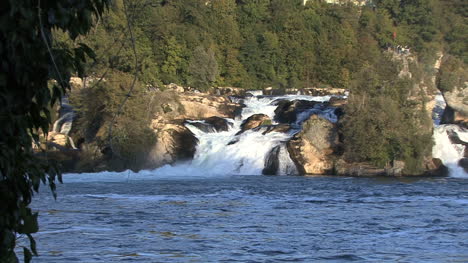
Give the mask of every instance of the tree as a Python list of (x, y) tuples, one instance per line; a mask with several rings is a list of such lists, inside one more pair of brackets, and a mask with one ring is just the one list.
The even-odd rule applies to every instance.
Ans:
[(193, 86), (202, 90), (206, 90), (216, 79), (218, 75), (218, 65), (216, 61), (214, 53), (212, 49), (204, 50), (206, 49), (200, 46), (195, 49), (194, 55), (191, 61), (189, 68), (190, 76), (189, 83)]
[(0, 5), (0, 55), (1, 59), (0, 82), (0, 116), (2, 124), (0, 130), (0, 262), (19, 262), (18, 258), (14, 251), (18, 234), (28, 236), (30, 247), (24, 247), (24, 261), (29, 262), (33, 254), (37, 255), (36, 244), (31, 234), (38, 231), (37, 213), (33, 213), (29, 205), (35, 192), (39, 191), (40, 183), (49, 184), (55, 197), (55, 179), (61, 180), (59, 171), (46, 159), (41, 158), (33, 151), (33, 144), (39, 144), (39, 133), (47, 134), (51, 117), (49, 109), (67, 91), (69, 78), (73, 74), (82, 75), (83, 65), (87, 56), (93, 56), (93, 51), (83, 44), (78, 44), (71, 48), (54, 46), (53, 41), (53, 30), (60, 30), (68, 33), (69, 37), (74, 40), (88, 32), (97, 18), (99, 18), (109, 4), (110, 0), (64, 1), (17, 0), (13, 1), (2, 1)]

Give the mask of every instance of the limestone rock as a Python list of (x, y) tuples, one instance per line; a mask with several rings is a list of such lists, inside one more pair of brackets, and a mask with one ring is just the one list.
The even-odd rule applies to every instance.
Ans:
[(447, 104), (453, 109), (457, 111), (466, 116), (468, 116), (468, 82), (465, 82), (465, 85), (462, 87), (455, 87), (450, 91), (443, 92), (443, 95)]
[(443, 124), (457, 124), (462, 126), (468, 128), (468, 115), (463, 114), (459, 111), (454, 110), (452, 107), (448, 106), (447, 105), (442, 115), (441, 122)]
[(181, 86), (176, 85), (178, 84), (171, 83), (167, 85), (166, 84), (166, 89), (172, 90), (179, 93), (183, 93), (185, 90), (185, 88)]
[(459, 163), (458, 164), (459, 166), (463, 168), (466, 173), (468, 173), (468, 158), (465, 157), (465, 158), (460, 159)]
[(436, 158), (426, 158), (424, 161), (425, 171), (426, 169), (425, 175), (432, 176), (447, 176), (449, 175), (449, 171), (447, 167), (443, 165), (442, 161), (440, 159)]
[(298, 100), (290, 101), (284, 100), (278, 102), (278, 106), (275, 110), (275, 120), (281, 123), (292, 123), (296, 122), (297, 118), (297, 113), (298, 113), (307, 109), (310, 109), (314, 107), (317, 103), (317, 102), (310, 101), (304, 100)]
[(241, 104), (231, 102), (228, 97), (223, 97), (210, 95), (199, 93), (194, 93), (190, 94), (182, 94), (180, 97), (180, 102), (185, 109), (185, 113), (181, 117), (185, 119), (205, 119), (214, 116), (225, 118), (233, 118), (241, 112), (242, 108)]
[[(264, 126), (264, 130), (261, 135), (265, 135), (272, 132), (286, 133), (290, 131), (293, 128), (288, 124), (280, 124), (276, 125), (272, 125)], [(258, 131), (262, 126), (258, 127), (253, 129), (253, 130)]]
[(461, 60), (448, 55), (443, 58), (437, 78), (437, 85), (440, 91), (441, 90), (448, 107), (455, 113), (451, 114), (452, 119), (445, 118), (446, 123), (455, 123), (457, 122), (456, 118), (465, 120), (468, 119), (468, 71)]
[(294, 136), (287, 144), (288, 150), (292, 160), (296, 165), (299, 173), (316, 175), (321, 174), (331, 174), (333, 170), (333, 154), (338, 144), (338, 135), (336, 125), (327, 120), (314, 115), (303, 123), (303, 130)]
[(281, 149), (281, 145), (277, 145), (279, 146), (274, 147), (267, 155), (265, 162), (265, 167), (262, 171), (262, 174), (267, 175), (276, 175), (279, 167), (279, 154)]
[(247, 130), (253, 129), (263, 125), (269, 125), (271, 124), (271, 120), (267, 115), (263, 114), (254, 114), (245, 120), (241, 125), (241, 130), (235, 135), (238, 135), (246, 131)]
[(68, 141), (68, 136), (65, 134), (54, 132), (50, 132), (48, 135), (48, 142), (56, 145), (62, 147), (67, 147)]
[(182, 124), (156, 124), (152, 126), (155, 130), (157, 135), (157, 141), (149, 156), (149, 162), (151, 166), (158, 167), (167, 164), (171, 164), (180, 161), (189, 160), (193, 158), (198, 142), (198, 140), (192, 132)]
[(231, 126), (231, 123), (225, 119), (215, 116), (203, 120), (205, 121), (203, 122), (191, 122), (190, 124), (205, 132), (209, 133), (210, 132), (215, 132), (228, 131)]
[(217, 132), (224, 131), (228, 131), (232, 124), (227, 120), (225, 118), (217, 117), (219, 116), (215, 116), (205, 119), (205, 122), (212, 125), (215, 129)]

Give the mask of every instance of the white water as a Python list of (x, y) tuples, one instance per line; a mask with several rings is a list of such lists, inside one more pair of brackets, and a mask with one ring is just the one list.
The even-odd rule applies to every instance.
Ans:
[[(186, 125), (195, 135), (199, 140), (195, 156), (192, 161), (171, 166), (167, 165), (153, 171), (157, 175), (183, 176), (189, 174), (195, 176), (199, 176), (242, 175), (261, 175), (262, 171), (265, 167), (265, 161), (268, 155), (273, 148), (280, 145), (278, 175), (286, 175), (297, 174), (296, 169), (284, 144), (299, 130), (293, 130), (288, 133), (270, 132), (263, 135), (264, 129), (256, 130), (249, 130), (237, 136), (235, 134), (240, 131), (240, 127), (243, 121), (254, 114), (267, 114), (273, 121), (277, 106), (271, 103), (277, 100), (304, 100), (322, 102), (327, 102), (332, 96), (315, 97), (311, 96), (291, 95), (272, 97), (263, 97), (260, 92), (249, 92), (255, 96), (242, 100), (246, 106), (243, 110), (240, 117), (234, 120), (229, 119), (233, 124), (229, 131), (221, 132), (213, 132), (207, 133), (189, 124)], [(317, 114), (332, 121), (336, 121), (336, 116), (333, 114), (334, 108), (329, 108), (322, 110), (317, 108), (298, 114), (297, 125), (313, 114)], [(233, 144), (228, 144), (233, 141), (237, 142)]]
[(443, 164), (449, 168), (450, 177), (468, 178), (468, 173), (465, 172), (463, 168), (458, 165), (459, 161), (464, 157), (465, 146), (461, 144), (453, 143), (449, 136), (458, 137), (462, 142), (468, 143), (468, 130), (465, 129), (457, 125), (451, 124), (440, 125), (440, 119), (446, 104), (442, 95), (440, 94), (436, 96), (436, 106), (433, 113), (434, 126), (433, 138), (435, 143), (432, 152), (433, 158), (439, 158), (443, 163)]
[[(240, 135), (234, 135), (239, 131), (242, 121), (254, 114), (262, 113), (267, 115), (273, 120), (276, 107), (272, 102), (279, 99), (293, 100), (297, 99), (321, 102), (329, 101), (330, 96), (317, 97), (298, 95), (291, 95), (275, 97), (263, 97), (260, 92), (252, 92), (255, 96), (242, 101), (246, 106), (238, 118), (228, 120), (233, 124), (229, 131), (205, 133), (189, 123), (187, 127), (196, 135), (199, 141), (194, 159), (189, 162), (164, 166), (152, 171), (142, 171), (135, 173), (128, 171), (119, 173), (113, 172), (105, 172), (97, 174), (82, 174), (78, 176), (69, 174), (65, 176), (65, 181), (99, 181), (114, 182), (158, 178), (191, 177), (203, 178), (214, 176), (237, 175), (258, 175), (262, 174), (267, 156), (274, 147), (280, 145), (278, 175), (296, 174), (297, 172), (284, 144), (299, 130), (292, 130), (288, 133), (271, 132), (263, 135), (264, 129), (246, 131)], [(445, 106), (445, 102), (440, 94), (437, 98), (437, 103), (434, 113), (434, 137), (433, 157), (438, 158), (449, 168), (451, 177), (468, 177), (468, 175), (458, 164), (464, 153), (465, 147), (460, 144), (453, 144), (448, 135), (455, 133), (461, 141), (468, 142), (468, 131), (456, 125), (439, 125), (441, 113)], [(312, 115), (316, 114), (331, 121), (336, 122), (336, 118), (333, 107), (323, 108), (317, 105), (312, 109), (307, 110), (298, 114), (295, 126), (299, 128), (301, 123)], [(229, 145), (231, 141), (237, 141), (236, 143)]]
[[(236, 136), (243, 121), (254, 114), (266, 114), (271, 118), (274, 124), (274, 111), (277, 107), (273, 102), (277, 100), (304, 100), (320, 102), (327, 102), (332, 96), (316, 96), (290, 95), (271, 97), (265, 97), (259, 92), (250, 92), (254, 97), (242, 99), (242, 103), (246, 105), (240, 116), (235, 119), (228, 119), (233, 125), (228, 131), (218, 132), (204, 132), (189, 123), (204, 121), (188, 121), (186, 125), (195, 135), (199, 141), (194, 158), (189, 162), (166, 165), (152, 171), (142, 171), (135, 173), (130, 171), (120, 172), (107, 172), (95, 174), (69, 174), (65, 175), (64, 181), (88, 181), (122, 182), (136, 180), (146, 180), (154, 178), (181, 178), (192, 177), (203, 178), (215, 176), (238, 175), (261, 175), (268, 155), (274, 147), (281, 145), (278, 156), (279, 164), (277, 175), (290, 175), (297, 174), (296, 168), (287, 151), (286, 143), (293, 135), (299, 131), (301, 123), (312, 115), (316, 114), (331, 121), (336, 122), (337, 118), (334, 113), (335, 107), (320, 107), (320, 104), (313, 108), (298, 114), (296, 123), (291, 124), (294, 129), (287, 133), (273, 132), (263, 134), (267, 128), (262, 128), (255, 130), (249, 130)], [(237, 143), (230, 144), (233, 140)]]

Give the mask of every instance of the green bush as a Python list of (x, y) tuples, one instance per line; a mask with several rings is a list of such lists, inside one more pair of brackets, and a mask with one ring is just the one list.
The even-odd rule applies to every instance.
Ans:
[[(133, 76), (120, 72), (110, 72), (103, 81), (92, 83), (86, 88), (74, 92), (70, 99), (78, 114), (78, 118), (74, 127), (72, 136), (78, 141), (81, 137), (87, 144), (96, 143), (104, 153), (110, 169), (119, 170), (129, 168), (137, 170), (144, 166), (148, 154), (155, 142), (155, 135), (150, 126), (151, 120), (156, 110), (151, 104), (151, 99), (140, 83), (136, 82), (133, 91), (129, 94), (133, 81)], [(129, 100), (122, 104), (127, 95)]]

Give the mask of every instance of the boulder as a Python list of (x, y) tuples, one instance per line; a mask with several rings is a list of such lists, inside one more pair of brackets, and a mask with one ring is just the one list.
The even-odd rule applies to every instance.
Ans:
[(158, 167), (167, 164), (171, 164), (180, 161), (188, 160), (192, 159), (195, 153), (198, 140), (192, 132), (182, 124), (162, 124), (154, 123), (153, 127), (157, 135), (157, 140), (155, 145), (149, 155), (149, 164), (153, 167)]
[(261, 173), (264, 175), (276, 175), (278, 171), (279, 165), (279, 154), (281, 149), (281, 145), (279, 145), (275, 147), (267, 154), (265, 162), (265, 166)]
[[(280, 124), (278, 125), (272, 125), (266, 126), (264, 132), (263, 130), (262, 135), (265, 135), (272, 132), (286, 133), (290, 131), (291, 130), (291, 126), (287, 124)], [(256, 131), (260, 130), (261, 126), (254, 129)]]
[(451, 118), (446, 117), (444, 121), (447, 123), (458, 123), (457, 119), (462, 119), (465, 123), (468, 118), (468, 70), (462, 61), (452, 56), (446, 55), (442, 60), (437, 78), (437, 88), (441, 91), (447, 105), (454, 114), (449, 114)]
[(52, 146), (56, 146), (66, 148), (69, 142), (69, 137), (65, 134), (60, 133), (56, 132), (50, 132), (48, 135), (48, 143), (52, 145)]
[(215, 116), (203, 120), (205, 121), (203, 122), (190, 122), (190, 125), (194, 126), (203, 131), (207, 133), (214, 132), (228, 131), (232, 124), (230, 122), (223, 118)]
[(188, 121), (185, 123), (195, 127), (200, 130), (204, 132), (205, 133), (212, 133), (217, 132), (215, 128), (210, 124), (203, 122), (196, 122)]
[(449, 174), (449, 169), (444, 165), (440, 159), (436, 158), (427, 158), (424, 160), (424, 164), (426, 172), (425, 171), (424, 175), (431, 176), (448, 176)]
[(243, 105), (236, 103), (231, 102), (229, 98), (221, 96), (216, 96), (199, 93), (193, 93), (189, 94), (181, 94), (179, 98), (180, 103), (184, 109), (184, 114), (179, 118), (188, 119), (206, 119), (211, 117), (216, 116), (224, 118), (233, 118), (240, 114), (242, 110)]
[(215, 116), (205, 119), (205, 122), (213, 126), (216, 131), (218, 132), (223, 131), (228, 131), (229, 129), (232, 125), (229, 121), (224, 118), (223, 118)]
[(242, 129), (235, 135), (239, 135), (241, 134), (247, 130), (253, 129), (263, 125), (271, 125), (271, 120), (268, 115), (262, 114), (255, 114), (243, 121), (240, 128)]
[(337, 95), (343, 96), (341, 95), (346, 95), (346, 90), (344, 89), (328, 87), (320, 88), (315, 87), (311, 88), (306, 88), (302, 90), (303, 95), (318, 96)]
[(455, 111), (460, 113), (460, 114), (464, 116), (468, 116), (468, 83), (465, 83), (464, 87), (455, 87), (450, 91), (446, 91), (442, 93), (447, 104), (447, 105)]
[(460, 159), (458, 165), (463, 168), (466, 173), (468, 173), (468, 158), (465, 157), (465, 158)]
[(280, 123), (292, 123), (296, 122), (298, 113), (303, 111), (309, 109), (313, 108), (318, 102), (309, 101), (305, 100), (295, 100), (291, 101), (283, 100), (278, 102), (277, 107), (274, 112), (275, 112), (275, 120), (279, 122)]
[(309, 174), (313, 175), (324, 174), (331, 174), (333, 170), (333, 166), (334, 152), (338, 145), (338, 134), (336, 125), (331, 122), (316, 115), (312, 115), (308, 120), (304, 122), (302, 131), (295, 135), (287, 144), (288, 151), (300, 174)]
[(174, 83), (171, 83), (165, 86), (166, 89), (174, 91), (178, 93), (181, 93), (185, 92), (185, 88)]
[(441, 118), (441, 124), (457, 124), (462, 126), (466, 128), (468, 128), (468, 115), (464, 115), (460, 112), (456, 111), (451, 107), (450, 106), (446, 106)]

